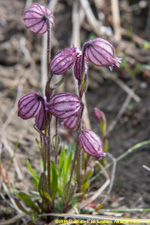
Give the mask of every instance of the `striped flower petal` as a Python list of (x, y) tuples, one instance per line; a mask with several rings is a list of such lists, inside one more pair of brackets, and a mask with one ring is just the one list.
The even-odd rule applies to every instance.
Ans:
[(44, 107), (42, 106), (38, 114), (35, 119), (35, 124), (38, 129), (42, 131), (43, 130), (45, 130), (45, 122), (44, 111)]
[(68, 129), (75, 129), (77, 126), (78, 119), (78, 115), (76, 113), (75, 115), (68, 117), (70, 118), (63, 119), (62, 124), (61, 122), (62, 126), (63, 126), (67, 128)]
[[(76, 78), (79, 82), (81, 81), (82, 73), (82, 54), (78, 55), (75, 63), (74, 70), (74, 74)], [(85, 77), (88, 73), (88, 65), (86, 57), (84, 57), (84, 63), (83, 74)]]

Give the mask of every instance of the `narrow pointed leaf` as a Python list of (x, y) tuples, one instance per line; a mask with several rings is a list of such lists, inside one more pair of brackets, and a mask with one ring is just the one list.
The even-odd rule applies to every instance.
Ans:
[(28, 215), (30, 215), (30, 212), (25, 209), (19, 201), (18, 199), (14, 198), (14, 200), (18, 208), (23, 212)]
[(39, 179), (40, 176), (34, 171), (36, 170), (33, 170), (28, 160), (27, 159), (26, 165), (27, 163), (27, 167), (31, 174), (35, 177)]
[(40, 213), (39, 207), (35, 205), (35, 204), (28, 195), (23, 192), (20, 192), (19, 195), (20, 199), (23, 200), (26, 205), (30, 208), (36, 212)]
[(65, 160), (63, 171), (63, 186), (65, 186), (68, 181), (69, 181), (71, 169), (72, 162), (71, 158), (72, 160), (72, 154), (71, 152)]
[(58, 178), (58, 171), (56, 166), (54, 162), (51, 162), (51, 191), (52, 201), (54, 199), (57, 192)]

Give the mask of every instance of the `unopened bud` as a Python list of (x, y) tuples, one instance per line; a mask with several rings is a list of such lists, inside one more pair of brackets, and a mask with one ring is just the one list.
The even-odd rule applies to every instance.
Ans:
[(111, 43), (104, 39), (100, 38), (96, 38), (96, 39), (91, 40), (85, 43), (83, 48), (85, 51), (85, 55), (89, 61), (90, 61), (94, 64), (98, 66), (109, 66), (110, 70), (114, 69), (113, 68), (113, 66), (118, 66), (119, 68), (119, 63), (121, 63), (121, 58), (117, 58), (115, 55), (114, 50), (114, 48)]
[(53, 14), (51, 10), (50, 10), (45, 6), (38, 4), (33, 4), (30, 8), (25, 11), (24, 16), (24, 20), (26, 28), (30, 29), (32, 32), (37, 33), (45, 33), (48, 29), (48, 24), (49, 22), (51, 26), (53, 26), (54, 20)]
[(27, 119), (36, 117), (40, 111), (43, 106), (43, 102), (44, 100), (42, 96), (38, 93), (33, 92), (31, 93), (30, 93), (21, 98), (18, 103), (18, 107), (19, 111), (18, 112), (18, 116), (22, 118), (23, 119)]
[(57, 94), (52, 97), (47, 105), (47, 110), (55, 116), (59, 118), (63, 119), (67, 118), (76, 114), (82, 109), (83, 105), (83, 104), (78, 96), (74, 94), (66, 93), (59, 93), (61, 94)]
[(50, 65), (50, 69), (52, 73), (53, 74), (57, 75), (61, 75), (68, 71), (74, 64), (76, 60), (76, 58), (79, 53), (78, 53), (76, 48), (74, 46), (73, 48), (65, 49), (59, 52), (51, 61)]
[(103, 152), (102, 142), (98, 135), (93, 132), (94, 131), (88, 130), (84, 130), (80, 136), (80, 143), (83, 149), (86, 153), (90, 155), (99, 158), (97, 159), (101, 159), (103, 155), (104, 156), (107, 154)]

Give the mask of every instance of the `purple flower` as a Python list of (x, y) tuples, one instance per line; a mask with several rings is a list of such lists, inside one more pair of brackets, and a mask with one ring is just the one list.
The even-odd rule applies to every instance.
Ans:
[[(82, 73), (82, 54), (78, 55), (76, 60), (74, 68), (74, 72), (76, 79), (80, 82), (81, 81)], [(84, 59), (84, 63), (83, 74), (85, 77), (88, 73), (88, 65), (86, 57), (84, 57), (83, 61)]]
[(61, 51), (51, 60), (50, 67), (52, 74), (58, 75), (62, 75), (63, 74), (71, 68), (74, 64), (76, 60), (77, 55), (79, 54), (77, 49), (73, 46), (72, 48), (69, 48)]
[(24, 119), (36, 118), (35, 123), (38, 129), (40, 130), (44, 130), (44, 105), (45, 105), (43, 97), (38, 93), (33, 92), (31, 93), (30, 93), (21, 98), (18, 103), (18, 107), (19, 111), (18, 112), (18, 116)]
[(61, 122), (62, 126), (63, 126), (69, 129), (73, 129), (77, 128), (78, 116), (76, 113), (75, 115), (68, 117), (70, 118), (63, 119), (62, 124)]
[(45, 33), (48, 29), (48, 24), (49, 22), (51, 26), (53, 26), (54, 20), (53, 14), (52, 14), (51, 10), (50, 10), (45, 6), (38, 4), (33, 4), (29, 9), (25, 11), (24, 16), (24, 20), (26, 28), (30, 29), (32, 32), (37, 33)]
[(31, 92), (33, 93), (30, 93), (21, 98), (18, 103), (19, 113), (18, 111), (18, 116), (22, 118), (22, 119), (26, 119), (33, 118), (37, 116), (42, 106), (43, 98), (39, 93)]
[(112, 70), (114, 65), (119, 67), (119, 63), (121, 63), (121, 58), (119, 58), (115, 57), (114, 48), (111, 43), (104, 39), (100, 38), (96, 38), (96, 39), (91, 40), (85, 43), (83, 47), (83, 50), (85, 50), (85, 55), (89, 61), (90, 61), (94, 64), (98, 66), (109, 66), (110, 70)]
[(67, 118), (76, 114), (82, 109), (83, 105), (83, 104), (78, 96), (74, 94), (66, 93), (59, 93), (61, 94), (57, 94), (52, 97), (47, 105), (47, 108), (50, 113), (59, 118), (63, 119)]
[(84, 151), (88, 154), (92, 156), (94, 156), (98, 158), (99, 159), (100, 159), (107, 154), (103, 152), (103, 150), (102, 143), (98, 135), (93, 132), (94, 131), (88, 130), (84, 130), (80, 136), (80, 143)]

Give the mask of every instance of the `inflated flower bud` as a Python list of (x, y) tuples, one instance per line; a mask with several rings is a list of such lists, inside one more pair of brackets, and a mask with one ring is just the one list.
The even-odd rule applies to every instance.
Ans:
[[(81, 54), (77, 57), (74, 68), (74, 72), (76, 79), (80, 82), (81, 81), (82, 71), (82, 54)], [(84, 65), (83, 74), (85, 77), (88, 73), (88, 66), (86, 57), (84, 57)]]
[(57, 94), (52, 97), (47, 105), (47, 108), (50, 113), (59, 118), (63, 119), (67, 118), (76, 114), (82, 109), (83, 105), (83, 104), (78, 96), (74, 94), (66, 93), (59, 93), (61, 94)]
[(62, 126), (66, 127), (68, 129), (73, 129), (77, 128), (78, 117), (77, 113), (76, 115), (74, 115), (70, 117), (63, 120), (61, 124), (62, 124)]
[(94, 64), (98, 66), (109, 66), (110, 70), (112, 70), (114, 65), (119, 67), (119, 63), (121, 63), (121, 58), (117, 58), (115, 55), (114, 50), (114, 48), (111, 43), (104, 39), (100, 38), (96, 38), (96, 39), (91, 40), (85, 43), (83, 47), (83, 50), (85, 50), (85, 55), (89, 61), (90, 61)]
[(93, 132), (94, 131), (88, 130), (84, 130), (80, 136), (80, 143), (83, 149), (86, 153), (90, 155), (98, 158), (99, 159), (100, 159), (107, 154), (103, 152), (103, 150), (102, 143), (98, 135)]
[(30, 7), (30, 8), (25, 11), (24, 16), (24, 20), (26, 28), (30, 29), (32, 32), (37, 33), (45, 33), (48, 29), (48, 22), (52, 26), (54, 22), (54, 18), (52, 12), (45, 6), (39, 4), (35, 4)]
[(27, 119), (36, 117), (40, 111), (43, 106), (43, 102), (44, 100), (42, 96), (38, 93), (33, 92), (31, 93), (30, 93), (21, 98), (18, 103), (18, 107), (19, 111), (18, 112), (18, 116), (22, 118), (23, 119)]
[(95, 106), (94, 111), (94, 115), (98, 122), (101, 122), (99, 121), (103, 118), (103, 114), (105, 114), (97, 108)]
[(50, 65), (50, 69), (52, 73), (53, 74), (57, 75), (61, 75), (63, 74), (71, 68), (74, 64), (76, 60), (77, 55), (79, 54), (77, 49), (74, 46), (73, 48), (65, 49), (59, 52), (51, 61)]

